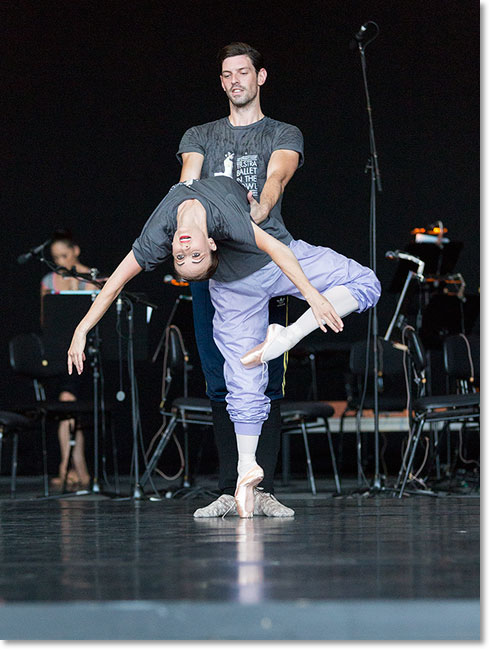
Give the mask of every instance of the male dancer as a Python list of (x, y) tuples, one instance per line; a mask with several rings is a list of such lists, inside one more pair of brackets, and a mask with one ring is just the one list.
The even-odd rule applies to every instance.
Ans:
[[(297, 127), (263, 116), (260, 101), (260, 91), (267, 77), (261, 53), (245, 43), (235, 42), (223, 48), (218, 55), (221, 84), (229, 100), (230, 116), (188, 129), (182, 138), (177, 155), (182, 164), (180, 181), (225, 175), (235, 179), (248, 189), (251, 216), (258, 225), (271, 214), (282, 222), (281, 210), (282, 192), (298, 167), (303, 164), (303, 136)], [(212, 323), (214, 312), (207, 282), (191, 285), (196, 340), (206, 383), (206, 389), (212, 405), (214, 431), (219, 463), (218, 487), (221, 493), (220, 497), (205, 507), (195, 511), (194, 517), (208, 517), (221, 516), (227, 511), (236, 515), (233, 498), (237, 476), (237, 451), (233, 427), (226, 409), (225, 399), (227, 392), (223, 371), (224, 360), (214, 341)], [(274, 496), (274, 478), (281, 436), (280, 400), (284, 395), (285, 356), (280, 355), (269, 366), (269, 384), (265, 393), (271, 400), (271, 409), (262, 431), (257, 456), (264, 471), (264, 479), (255, 494), (255, 514), (280, 517), (293, 516), (294, 511), (280, 503)], [(287, 319), (287, 299), (280, 297), (270, 302), (270, 322), (285, 324)]]
[[(246, 188), (224, 175), (175, 185), (150, 217), (129, 253), (111, 276), (76, 329), (68, 353), (68, 370), (71, 375), (73, 365), (82, 373), (87, 333), (100, 319), (128, 281), (143, 269), (150, 271), (172, 254), (176, 270), (188, 280), (195, 281), (213, 275), (210, 285), (211, 298), (215, 309), (214, 338), (225, 360), (224, 371), (227, 389), (227, 409), (234, 424), (238, 454), (238, 477), (235, 494), (237, 512), (242, 517), (252, 517), (254, 510), (254, 488), (265, 476), (255, 457), (262, 426), (270, 410), (270, 400), (265, 394), (268, 378), (267, 365), (257, 366), (253, 348), (262, 343), (268, 329), (268, 302), (274, 296), (291, 295), (307, 300), (311, 308), (292, 325), (280, 330), (278, 337), (270, 327), (263, 352), (276, 343), (273, 355), (285, 353), (295, 342), (318, 327), (326, 331), (325, 324), (337, 333), (343, 328), (342, 317), (354, 311), (363, 311), (377, 303), (381, 285), (371, 270), (329, 249), (294, 240), (283, 224), (271, 216), (258, 227), (250, 218)], [(219, 264), (216, 263), (217, 242), (219, 242)]]

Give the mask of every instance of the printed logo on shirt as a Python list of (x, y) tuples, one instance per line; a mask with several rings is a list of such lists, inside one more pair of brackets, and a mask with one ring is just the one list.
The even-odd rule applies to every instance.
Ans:
[(236, 180), (249, 190), (251, 190), (254, 197), (257, 198), (259, 194), (258, 189), (257, 174), (258, 156), (256, 153), (237, 157), (236, 166)]
[(228, 152), (225, 157), (223, 164), (224, 170), (223, 172), (215, 172), (213, 176), (227, 176), (233, 179), (233, 166), (234, 152)]

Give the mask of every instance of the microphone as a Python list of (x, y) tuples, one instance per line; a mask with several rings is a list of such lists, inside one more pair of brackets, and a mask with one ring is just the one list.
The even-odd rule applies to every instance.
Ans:
[(384, 256), (389, 259), (403, 259), (414, 262), (418, 264), (421, 260), (417, 257), (399, 250), (394, 251), (387, 251)]
[(354, 39), (358, 42), (362, 41), (365, 37), (365, 33), (367, 30), (368, 23), (364, 23), (360, 28), (358, 32), (354, 35)]
[(27, 262), (35, 256), (39, 255), (43, 250), (47, 246), (52, 243), (52, 238), (50, 238), (38, 246), (30, 250), (30, 251), (19, 256), (17, 259), (18, 264), (23, 264)]
[(122, 307), (122, 299), (119, 297), (118, 296), (116, 303), (116, 307), (117, 315), (120, 315)]
[(385, 257), (389, 259), (401, 259), (409, 261), (414, 263), (418, 265), (417, 274), (422, 276), (425, 266), (425, 262), (419, 258), (408, 253), (399, 250), (393, 251), (390, 250), (385, 253)]

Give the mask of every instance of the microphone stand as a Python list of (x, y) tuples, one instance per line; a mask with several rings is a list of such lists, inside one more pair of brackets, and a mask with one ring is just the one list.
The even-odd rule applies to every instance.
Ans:
[[(143, 461), (146, 471), (148, 467), (145, 457), (141, 428), (141, 422), (139, 404), (139, 395), (134, 362), (134, 303), (141, 303), (154, 309), (158, 309), (158, 306), (143, 299), (135, 294), (122, 290), (119, 296), (126, 308), (126, 316), (128, 327), (127, 345), (128, 347), (128, 372), (130, 381), (131, 403), (131, 414), (133, 445), (132, 454), (132, 471), (133, 475), (132, 488), (132, 494), (125, 496), (117, 496), (113, 499), (120, 501), (132, 499), (138, 501), (146, 498), (143, 491), (140, 469), (140, 448), (141, 446), (143, 457)], [(151, 484), (155, 494), (159, 496), (158, 492), (150, 479)]]
[[(370, 264), (372, 269), (376, 274), (376, 194), (383, 191), (380, 176), (372, 115), (372, 111), (367, 78), (367, 67), (365, 53), (365, 47), (379, 35), (379, 27), (374, 21), (368, 21), (366, 25), (373, 24), (377, 31), (370, 39), (356, 38), (361, 61), (361, 65), (365, 92), (369, 127), (370, 154), (366, 165), (365, 172), (370, 171)], [(378, 383), (379, 379), (378, 326), (377, 305), (372, 308), (371, 333), (368, 327), (368, 350), (371, 343), (373, 350), (374, 407), (374, 424), (375, 464), (373, 481), (370, 491), (375, 492), (381, 491), (379, 429), (379, 387)]]
[[(400, 312), (408, 290), (412, 280), (417, 280), (419, 283), (419, 295), (420, 297), (420, 284), (425, 281), (424, 275), (425, 262), (414, 256), (398, 251), (394, 252), (388, 251), (385, 256), (389, 259), (404, 259), (417, 264), (417, 272), (409, 270), (392, 318), (383, 339), (388, 342), (395, 327), (401, 330), (403, 326), (404, 316), (400, 316)], [(417, 315), (416, 328), (418, 332), (421, 326), (421, 302), (419, 297), (419, 310)]]
[(133, 303), (129, 297), (123, 294), (122, 299), (126, 305), (127, 311), (128, 335), (128, 371), (130, 380), (131, 400), (132, 429), (133, 437), (132, 463), (134, 474), (134, 481), (132, 498), (138, 500), (143, 498), (143, 492), (140, 483), (139, 460), (139, 452), (138, 437), (140, 425), (140, 418), (138, 392), (134, 363), (134, 320)]
[(163, 328), (163, 332), (150, 362), (154, 363), (158, 357), (165, 340), (167, 328), (169, 327), (172, 322), (174, 316), (181, 301), (192, 301), (192, 297), (184, 294), (180, 294), (177, 298), (174, 304), (166, 323), (165, 327)]

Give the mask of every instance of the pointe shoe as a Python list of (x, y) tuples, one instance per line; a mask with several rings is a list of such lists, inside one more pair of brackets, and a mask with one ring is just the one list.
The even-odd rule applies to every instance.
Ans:
[(272, 342), (285, 327), (275, 323), (268, 326), (265, 340), (261, 343), (253, 348), (240, 358), (242, 365), (247, 368), (253, 368), (260, 365), (265, 362), (263, 360), (264, 354)]
[(259, 465), (255, 465), (238, 481), (235, 493), (235, 501), (238, 514), (242, 518), (252, 518), (254, 510), (254, 487), (260, 483), (264, 477), (263, 469)]

